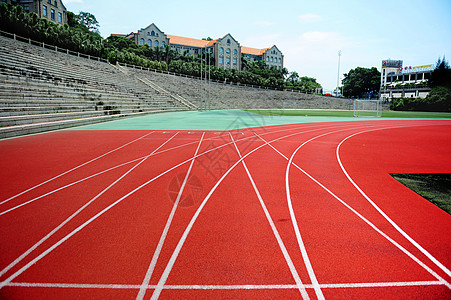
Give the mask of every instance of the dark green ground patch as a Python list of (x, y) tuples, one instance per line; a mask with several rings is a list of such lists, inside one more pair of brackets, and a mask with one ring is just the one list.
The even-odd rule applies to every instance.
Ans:
[(451, 215), (451, 174), (391, 174), (395, 179), (415, 192), (447, 212)]
[[(337, 110), (338, 111), (330, 110), (244, 110), (246, 111), (263, 115), (270, 116), (316, 116), (339, 117), (353, 117), (353, 111)], [(393, 118), (451, 118), (451, 113), (422, 112), (398, 111), (387, 111), (383, 110), (382, 113), (382, 117)], [(370, 116), (374, 116), (376, 112), (360, 112), (359, 114)]]

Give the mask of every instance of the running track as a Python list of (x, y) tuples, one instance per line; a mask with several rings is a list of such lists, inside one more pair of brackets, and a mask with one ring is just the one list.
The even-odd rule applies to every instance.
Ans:
[(0, 299), (166, 299), (170, 298), (233, 299), (451, 299), (451, 217), (393, 179), (389, 173), (451, 173), (451, 122), (441, 120), (374, 121), (298, 124), (225, 131), (61, 131), (0, 141)]

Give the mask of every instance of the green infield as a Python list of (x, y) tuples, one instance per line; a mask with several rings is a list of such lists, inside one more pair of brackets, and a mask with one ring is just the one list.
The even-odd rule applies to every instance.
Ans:
[(451, 214), (451, 174), (390, 174), (401, 183), (432, 203), (436, 205), (450, 214)]
[[(245, 110), (245, 111), (259, 114), (267, 116), (305, 116), (338, 117), (353, 117), (353, 110)], [(382, 111), (382, 117), (391, 118), (430, 118), (434, 119), (439, 118), (441, 119), (446, 118), (451, 118), (451, 113), (439, 112), (424, 112), (402, 111)], [(363, 114), (366, 116), (374, 116), (376, 112), (359, 112), (359, 114)]]

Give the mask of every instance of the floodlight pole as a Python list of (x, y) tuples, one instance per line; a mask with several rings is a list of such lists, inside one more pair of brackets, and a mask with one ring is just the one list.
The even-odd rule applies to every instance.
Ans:
[(338, 66), (337, 81), (337, 88), (336, 95), (338, 98), (339, 86), (339, 82), (340, 66), (340, 59), (342, 52), (340, 49), (338, 52)]
[(208, 110), (211, 110), (211, 54), (209, 49), (208, 51), (208, 63), (209, 67), (208, 72)]
[(205, 70), (204, 74), (205, 78), (204, 83), (204, 89), (205, 95), (204, 99), (205, 105), (205, 112), (207, 109), (207, 54), (206, 49), (204, 46), (205, 58)]
[(202, 112), (203, 108), (203, 88), (202, 83), (203, 79), (202, 72), (202, 65), (203, 55), (202, 50), (201, 48), (201, 52), (200, 69), (200, 92), (201, 96), (200, 105), (200, 109)]

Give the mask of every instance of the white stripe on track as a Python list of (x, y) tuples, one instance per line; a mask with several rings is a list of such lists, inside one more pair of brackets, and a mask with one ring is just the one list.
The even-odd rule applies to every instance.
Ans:
[[(151, 156), (176, 136), (180, 132), (177, 132), (147, 156), (121, 176), (87, 203), (78, 210), (72, 215), (39, 241), (30, 248), (18, 258), (4, 269), (1, 272), (1, 276), (22, 260), (46, 240), (52, 236), (57, 231), (74, 217), (102, 195), (113, 186), (146, 160), (147, 158)], [(66, 240), (72, 236), (90, 223), (102, 214), (119, 202), (116, 201), (115, 203), (109, 206), (81, 225), (76, 229), (59, 241), (36, 258), (23, 267), (12, 275), (2, 283), (0, 285), (0, 289), (4, 287), (3, 283), (11, 282), (15, 278), (25, 271), (35, 263), (52, 251)]]
[[(13, 207), (2, 212), (0, 212), (0, 216), (4, 214), (8, 213), (16, 209), (26, 205), (42, 198), (49, 195), (79, 183), (109, 171), (128, 164), (145, 158), (145, 156), (139, 158), (120, 164), (100, 172), (94, 174), (56, 189), (32, 199), (23, 203)], [(177, 146), (160, 151), (155, 152), (153, 155), (157, 155), (163, 153), (193, 144), (198, 142), (191, 142), (181, 145)], [(231, 144), (231, 142), (208, 150), (191, 159), (195, 159), (200, 156), (216, 150), (227, 146)], [(292, 130), (292, 127), (287, 129), (279, 130), (273, 132), (263, 133), (262, 135)], [(253, 137), (245, 137), (236, 141), (241, 141), (250, 139)], [(211, 140), (215, 138), (208, 138), (203, 141)], [(39, 184), (42, 185), (50, 181)], [(57, 177), (64, 175), (63, 173)], [(150, 134), (154, 132), (148, 133)], [(64, 173), (67, 174), (68, 172)], [(31, 188), (34, 189), (35, 187)]]
[[(175, 202), (169, 216), (163, 231), (161, 235), (156, 249), (154, 253), (150, 264), (148, 268), (136, 299), (143, 299), (144, 297), (152, 275), (160, 254), (167, 235), (169, 230), (177, 208), (182, 195), (186, 184), (191, 172), (195, 160), (193, 159), (190, 164), (187, 173), (181, 186)], [(194, 157), (198, 154), (205, 132), (204, 132), (201, 137), (197, 148), (195, 152)]]
[[(165, 285), (164, 290), (263, 290), (296, 289), (299, 287), (295, 284), (270, 284), (266, 285), (262, 284), (258, 285), (252, 285), (247, 285)], [(118, 289), (132, 289), (137, 290), (141, 288), (141, 285), (121, 284), (93, 284), (61, 283), (34, 283), (20, 282), (18, 283), (10, 283), (5, 286), (12, 287), (33, 288), (37, 287), (44, 288), (98, 289), (107, 289), (111, 290)], [(322, 289), (359, 288), (375, 288), (398, 287), (431, 286), (439, 286), (444, 284), (438, 281), (412, 281), (410, 282), (380, 282), (358, 283), (319, 284)], [(313, 284), (305, 284), (302, 286), (306, 289), (313, 289)], [(148, 285), (145, 289), (155, 289), (157, 285)]]
[[(267, 220), (271, 228), (285, 259), (286, 262), (295, 281), (299, 291), (303, 299), (310, 299), (308, 294), (300, 277), (284, 244), (276, 227), (266, 206), (256, 185), (250, 173), (243, 158), (242, 162), (244, 168), (258, 198), (261, 206), (265, 214)], [(235, 142), (234, 141), (233, 136), (229, 133), (231, 139), (234, 143), (235, 148), (240, 158), (242, 158), (242, 156)]]
[(153, 131), (141, 137), (125, 144), (119, 147), (105, 153), (97, 157), (79, 165), (71, 169), (60, 174), (45, 181), (13, 196), (7, 199), (0, 202), (0, 206), (1, 205), (22, 195), (34, 189), (52, 181), (71, 172), (80, 168), (103, 157), (129, 145), (137, 141), (142, 139), (151, 134), (155, 132)]
[(41, 195), (30, 200), (13, 207), (4, 211), (0, 212), (0, 216), (15, 210), (21, 207), (31, 203), (45, 197), (72, 186), (105, 173), (126, 165), (143, 159), (145, 158), (145, 156), (140, 158), (118, 165), (94, 174), (73, 182), (44, 194)]
[(342, 140), (339, 144), (336, 149), (336, 156), (341, 169), (346, 176), (349, 181), (368, 202), (389, 222), (392, 226), (423, 254), (427, 257), (437, 266), (444, 272), (451, 277), (451, 271), (447, 268), (431, 254), (425, 249), (417, 242), (411, 237), (395, 222), (368, 196), (366, 194), (354, 181), (347, 172), (342, 163), (339, 153), (341, 145), (347, 140), (360, 134), (370, 132), (376, 130), (366, 130), (351, 135)]
[[(316, 294), (319, 299), (325, 299), (320, 287), (312, 266), (304, 243), (301, 235), (298, 223), (292, 204), (290, 188), (289, 180), (289, 176), (290, 168), (293, 163), (293, 159), (296, 154), (303, 146), (312, 141), (323, 136), (338, 132), (343, 131), (343, 129), (341, 129), (319, 135), (312, 138), (303, 143), (296, 149), (288, 160), (285, 177), (287, 202), (293, 227), (295, 232), (299, 247), (310, 278), (313, 285)], [(348, 128), (344, 130), (349, 130)]]
[[(444, 285), (451, 289), (451, 285), (434, 271), (426, 265), (424, 263), (402, 246), (391, 238), (381, 230), (362, 215), (359, 213), (339, 197), (326, 187), (304, 170), (297, 165), (296, 163), (292, 163), (295, 167), (303, 173), (327, 192), (342, 204), (366, 223), (372, 228), (386, 239), (405, 254), (413, 260)], [(286, 156), (271, 145), (268, 145), (283, 157), (288, 160), (290, 160)], [(374, 130), (381, 130), (395, 128), (399, 128), (408, 127), (410, 126), (400, 126), (398, 127), (391, 127), (376, 129)], [(259, 137), (264, 141), (264, 138)]]
[[(178, 164), (167, 170), (163, 172), (139, 186), (122, 197), (91, 218), (53, 245), (48, 249), (42, 253), (37, 257), (17, 271), (6, 280), (0, 283), (0, 290), (15, 278), (24, 272), (33, 265), (71, 237), (80, 231), (96, 219), (109, 210), (139, 190), (161, 177), (175, 169), (197, 158), (198, 157), (210, 152), (226, 146), (232, 143), (231, 142), (221, 146), (211, 149), (183, 162)], [(330, 127), (324, 128), (316, 128), (309, 130), (304, 131), (291, 134), (278, 138), (271, 141), (272, 142), (295, 135), (324, 129), (329, 129)], [(295, 127), (262, 134), (263, 135), (287, 131), (294, 130), (300, 127)], [(252, 137), (247, 137), (236, 141), (245, 140)], [(165, 151), (161, 151), (159, 152), (155, 152), (154, 154), (161, 153)], [(245, 157), (249, 155), (251, 153), (247, 153)], [(255, 148), (252, 152), (256, 150)], [(134, 161), (141, 159), (140, 158)]]
[(328, 129), (328, 127), (324, 128), (318, 128), (310, 130), (293, 133), (288, 135), (277, 138), (271, 141), (257, 147), (249, 152), (236, 162), (227, 170), (210, 191), (205, 198), (192, 218), (179, 241), (157, 285), (151, 298), (152, 299), (158, 299), (165, 285), (167, 279), (184, 244), (186, 240), (188, 235), (201, 212), (211, 196), (220, 184), (237, 165), (245, 158), (254, 152), (270, 143), (286, 138), (308, 132), (316, 131), (321, 130)]
[[(188, 162), (192, 161), (197, 158), (212, 151), (213, 151), (231, 144), (231, 142), (209, 150), (197, 155), (194, 157), (176, 165), (173, 167), (158, 175), (132, 191), (117, 201), (100, 213), (89, 220), (88, 219), (88, 223), (81, 225), (81, 228), (76, 228), (77, 232), (105, 212), (129, 196), (142, 188), (160, 177), (175, 169)], [(22, 260), (23, 258), (22, 256), (26, 256), (38, 246), (37, 244), (42, 244), (42, 242), (49, 238), (44, 236), (43, 241), (40, 241), (25, 252), (18, 260)], [(0, 276), (7, 272), (13, 266), (18, 263), (15, 260), (11, 265), (6, 267), (1, 273)], [(122, 166), (132, 162), (137, 161), (146, 157), (147, 156), (143, 156), (143, 157), (127, 162), (117, 166), (116, 167)], [(262, 135), (273, 133), (283, 132), (284, 131), (293, 130), (293, 127), (288, 129), (280, 130), (263, 134)], [(154, 155), (168, 151), (168, 149), (162, 151), (153, 153)], [(47, 253), (40, 257), (37, 261), (43, 257), (49, 253)], [(238, 140), (241, 141), (250, 138), (250, 137)], [(176, 147), (170, 149), (181, 147), (180, 145)], [(71, 237), (66, 236), (66, 240)], [(319, 129), (313, 129), (312, 132)], [(114, 167), (105, 171), (105, 172), (114, 168)], [(65, 241), (61, 241), (62, 244)], [(2, 287), (0, 284), (0, 290)], [(76, 233), (71, 234), (71, 236)], [(101, 172), (96, 174), (103, 173)]]

